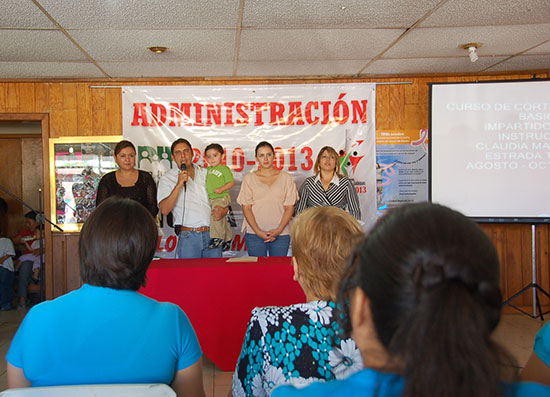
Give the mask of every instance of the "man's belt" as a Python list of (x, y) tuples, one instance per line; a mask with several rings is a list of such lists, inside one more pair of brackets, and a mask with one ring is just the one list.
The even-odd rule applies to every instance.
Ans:
[(202, 232), (207, 232), (209, 231), (209, 227), (208, 226), (194, 227), (188, 227), (180, 225), (175, 225), (174, 228), (176, 235), (179, 235), (180, 231)]

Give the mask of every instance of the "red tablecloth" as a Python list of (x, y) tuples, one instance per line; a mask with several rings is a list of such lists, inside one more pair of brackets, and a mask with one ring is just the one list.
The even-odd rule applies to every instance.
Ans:
[(209, 358), (223, 371), (234, 371), (252, 309), (258, 306), (283, 306), (305, 301), (305, 296), (298, 283), (294, 281), (290, 257), (267, 257), (258, 258), (258, 262), (227, 262), (225, 258), (207, 259), (163, 259), (153, 262), (147, 273), (147, 286), (139, 291), (143, 294), (159, 301), (167, 301), (179, 305), (185, 312), (193, 325), (204, 353)]

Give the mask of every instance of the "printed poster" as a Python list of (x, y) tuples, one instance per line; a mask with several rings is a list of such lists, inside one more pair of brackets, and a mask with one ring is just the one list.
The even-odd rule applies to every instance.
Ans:
[[(314, 175), (313, 168), (319, 150), (324, 146), (332, 146), (339, 154), (344, 173), (352, 179), (359, 197), (365, 230), (376, 221), (375, 148), (375, 83), (357, 84), (247, 85), (203, 86), (127, 86), (122, 89), (123, 115), (123, 137), (137, 146), (137, 168), (151, 172), (156, 181), (174, 165), (171, 160), (170, 144), (181, 136), (191, 142), (195, 153), (193, 162), (202, 168), (207, 166), (203, 150), (209, 143), (220, 143), (225, 150), (225, 162), (232, 170), (236, 185), (230, 190), (234, 238), (231, 249), (225, 256), (245, 256), (244, 235), (241, 229), (243, 219), (242, 210), (236, 202), (243, 176), (257, 168), (254, 153), (255, 146), (263, 140), (270, 142), (275, 147), (275, 167), (290, 173), (294, 177), (298, 190), (306, 177)], [(157, 247), (157, 256), (172, 257), (178, 240), (161, 215), (162, 234)]]
[(377, 206), (379, 214), (390, 208), (404, 204), (424, 201), (428, 201), (428, 129), (419, 130), (380, 130), (376, 132), (376, 161)]

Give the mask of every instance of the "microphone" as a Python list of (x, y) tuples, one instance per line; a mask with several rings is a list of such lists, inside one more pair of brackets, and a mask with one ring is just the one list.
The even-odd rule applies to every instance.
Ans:
[[(182, 171), (185, 171), (186, 169), (187, 168), (185, 163), (182, 163), (180, 167), (181, 172)], [(186, 190), (186, 182), (184, 182), (184, 190)]]

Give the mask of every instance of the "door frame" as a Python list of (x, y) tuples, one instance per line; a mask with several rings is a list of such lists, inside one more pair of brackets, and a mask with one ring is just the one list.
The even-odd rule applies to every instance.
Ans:
[[(49, 127), (49, 113), (0, 113), (0, 121), (39, 121), (41, 124), (42, 150), (43, 180), (43, 190), (42, 194), (43, 202), (43, 210), (44, 214), (51, 214), (50, 174), (49, 153), (49, 138), (50, 134)], [(52, 251), (52, 232), (51, 227), (44, 227), (45, 251), (45, 299), (52, 299), (53, 295), (53, 280)]]

